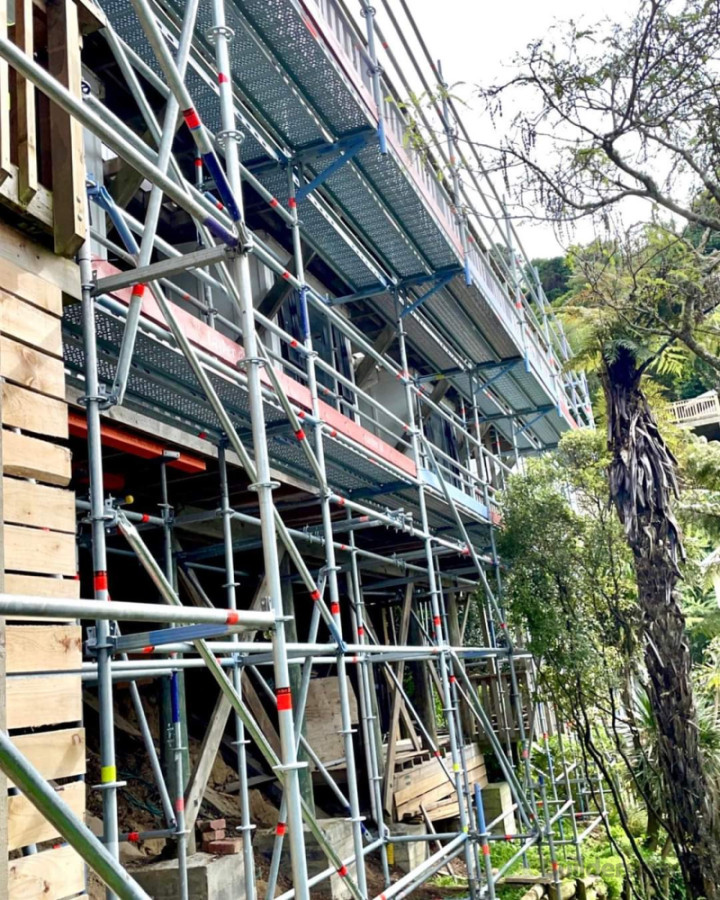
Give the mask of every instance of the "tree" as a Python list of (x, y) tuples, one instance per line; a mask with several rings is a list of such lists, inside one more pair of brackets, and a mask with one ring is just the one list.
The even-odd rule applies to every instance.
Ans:
[(536, 270), (548, 301), (552, 304), (567, 291), (571, 272), (564, 257), (560, 256), (546, 259), (534, 259), (531, 264)]
[(714, 785), (699, 743), (699, 726), (691, 673), (691, 660), (678, 593), (684, 549), (672, 505), (678, 490), (675, 464), (644, 393), (643, 380), (652, 366), (667, 365), (674, 352), (692, 353), (720, 373), (720, 324), (716, 317), (720, 296), (717, 250), (712, 249), (720, 229), (720, 131), (719, 0), (686, 0), (682, 3), (645, 0), (629, 26), (606, 24), (588, 29), (571, 24), (556, 41), (531, 43), (514, 79), (482, 92), (496, 114), (518, 90), (522, 99), (509, 137), (498, 150), (498, 163), (509, 178), (519, 166), (524, 178), (515, 180), (517, 199), (557, 223), (594, 215), (607, 225), (627, 198), (643, 198), (653, 204), (648, 219), (672, 215), (657, 231), (631, 236), (629, 248), (598, 244), (575, 271), (590, 271), (593, 277), (581, 283), (576, 311), (584, 307), (584, 346), (595, 358), (607, 409), (610, 495), (633, 558), (651, 705), (658, 736), (658, 764), (662, 778), (665, 817), (690, 898), (720, 898), (720, 828), (714, 802)]

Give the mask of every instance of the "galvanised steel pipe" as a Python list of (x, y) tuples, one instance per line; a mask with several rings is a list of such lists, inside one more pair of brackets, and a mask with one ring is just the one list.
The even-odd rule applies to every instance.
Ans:
[(5, 731), (0, 731), (0, 767), (40, 813), (47, 819), (105, 883), (111, 892), (124, 900), (151, 900), (150, 896), (135, 882), (108, 849), (73, 812), (40, 774), (33, 768), (16, 748)]
[(467, 833), (461, 833), (440, 850), (430, 856), (422, 863), (374, 898), (374, 900), (392, 900), (392, 898), (405, 896), (408, 889), (414, 889), (418, 884), (423, 883), (435, 868), (439, 868), (462, 851), (469, 837)]
[[(78, 260), (81, 286), (82, 328), (85, 351), (85, 400), (87, 424), (90, 511), (92, 538), (93, 583), (96, 626), (100, 748), (100, 773), (103, 815), (103, 838), (109, 854), (115, 859), (119, 858), (117, 806), (117, 774), (115, 752), (112, 679), (110, 670), (112, 649), (109, 639), (110, 629), (109, 620), (117, 618), (108, 591), (106, 536), (100, 414), (100, 394), (94, 300), (92, 294), (92, 272), (89, 240), (86, 239), (78, 252)], [(116, 897), (109, 886), (106, 892), (108, 900)], [(41, 608), (47, 608), (48, 600), (40, 600)], [(85, 200), (86, 221), (89, 219)]]
[(2, 593), (0, 597), (0, 616), (18, 615), (54, 619), (60, 617), (94, 619), (106, 621), (146, 621), (175, 624), (227, 624), (252, 627), (262, 630), (272, 629), (275, 621), (274, 614), (270, 612), (243, 610), (238, 611), (214, 608), (175, 606), (169, 607), (158, 604), (142, 603), (89, 600), (52, 600), (45, 597), (19, 596)]
[[(319, 474), (321, 512), (326, 559), (327, 580), (330, 599), (330, 611), (333, 616), (337, 634), (335, 638), (342, 649), (342, 621), (338, 577), (330, 502), (332, 494), (327, 484), (325, 461), (324, 432), (321, 422), (314, 349), (305, 287), (301, 287), (299, 298), (303, 333), (301, 338), (306, 350), (306, 363), (311, 401), (311, 411), (316, 423), (314, 430), (315, 456)], [(358, 888), (364, 897), (367, 893), (366, 873), (363, 861), (363, 818), (360, 808), (346, 663), (344, 656), (339, 652), (337, 662), (337, 674), (342, 736), (344, 745), (349, 799), (349, 819), (351, 823), (355, 855), (358, 862), (356, 873)], [(296, 276), (304, 286), (305, 275), (293, 169), (288, 166), (288, 203), (293, 213), (292, 238)], [(304, 433), (301, 429), (300, 434), (305, 444)]]

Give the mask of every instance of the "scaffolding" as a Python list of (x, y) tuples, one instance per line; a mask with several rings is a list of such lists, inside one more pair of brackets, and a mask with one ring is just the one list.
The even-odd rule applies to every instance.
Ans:
[[(151, 141), (146, 141), (88, 88), (80, 97), (0, 34), (0, 57), (151, 185), (141, 221), (113, 201), (99, 172), (87, 173), (93, 231), (78, 255), (83, 299), (64, 314), (65, 366), (86, 410), (90, 490), (78, 504), (81, 528), (91, 531), (95, 599), (73, 602), (1, 595), (0, 615), (95, 620), (80, 676), (98, 689), (103, 840), (84, 828), (4, 736), (0, 736), (0, 766), (107, 884), (108, 896), (147, 897), (119, 864), (118, 782), (113, 719), (114, 682), (127, 681), (162, 803), (164, 822), (153, 833), (177, 840), (179, 897), (188, 897), (186, 850), (204, 785), (183, 785), (183, 678), (202, 667), (221, 691), (211, 722), (220, 733), (233, 717), (246, 897), (257, 897), (246, 749), (254, 745), (283, 788), (266, 896), (274, 898), (285, 840), (289, 844), (293, 888), (279, 896), (309, 898), (312, 887), (337, 875), (357, 900), (370, 898), (365, 861), (378, 860), (385, 886), (375, 900), (406, 897), (457, 857), (462, 860), (470, 898), (494, 897), (497, 883), (533, 847), (558, 886), (569, 846), (580, 863), (582, 840), (606, 818), (602, 780), (590, 791), (599, 801), (593, 813), (571, 730), (532, 694), (533, 663), (505, 615), (495, 533), (502, 520), (499, 491), (525, 455), (554, 447), (565, 429), (593, 423), (584, 376), (569, 370), (570, 348), (453, 101), (404, 0), (405, 28), (388, 0), (382, 4), (395, 37), (387, 39), (375, 8), (360, 0), (358, 21), (338, 0), (162, 0), (107, 0), (97, 11), (104, 40)], [(103, 486), (101, 418), (105, 410), (123, 406), (215, 445), (218, 465), (217, 505), (176, 517), (164, 463), (160, 515), (125, 510)], [(401, 713), (452, 789), (454, 830), (411, 837), (440, 846), (415, 869), (393, 881), (390, 849), (406, 841), (389, 816)], [(319, 665), (336, 675), (346, 782), (344, 790), (302, 732), (309, 687)], [(499, 818), (486, 821), (482, 786), (472, 779), (467, 749), (477, 733), (509, 785), (518, 833), (498, 833)], [(165, 605), (108, 601), (109, 533), (122, 535)], [(172, 709), (172, 784), (163, 774), (136, 682), (145, 678), (167, 679)], [(342, 859), (315, 816), (308, 760), (337, 800), (352, 833), (352, 853)], [(441, 704), (442, 737), (408, 694), (404, 666), (420, 666)], [(289, 477), (307, 486), (303, 503), (318, 514), (318, 525), (294, 527), (273, 493)], [(198, 247), (180, 249), (157, 234), (163, 206), (168, 201), (195, 224)], [(280, 745), (277, 753), (245, 699), (250, 675), (276, 710)], [(222, 541), (187, 553), (178, 550), (177, 529), (219, 519)], [(264, 577), (251, 603), (238, 592), (238, 554), (260, 550)], [(287, 247), (249, 227), (245, 207), (250, 192), (287, 237)], [(249, 514), (230, 505), (230, 463), (243, 469), (257, 501)], [(258, 270), (275, 274), (274, 304), (253, 304)], [(298, 638), (288, 585), (311, 612), (306, 640)], [(312, 839), (325, 851), (327, 868), (309, 876), (305, 841)], [(310, 259), (323, 261), (336, 288), (325, 295), (308, 271)], [(399, 389), (400, 402), (388, 404), (360, 369)], [(492, 865), (492, 846), (497, 840), (513, 842), (517, 850), (500, 868)], [(221, 595), (202, 586), (203, 567), (223, 574)], [(390, 76), (411, 96), (418, 79), (428, 104), (403, 102)], [(481, 646), (465, 646), (470, 615), (480, 621)], [(388, 682), (386, 748), (377, 684)], [(373, 340), (358, 323), (369, 314), (384, 325)], [(179, 582), (191, 585), (201, 606), (183, 606)], [(381, 611), (389, 609), (394, 640), (378, 630)], [(398, 43), (415, 67), (406, 74), (392, 48)], [(147, 544), (148, 530), (163, 534), (159, 558)], [(255, 528), (253, 540), (236, 541), (238, 522)], [(422, 146), (408, 147), (407, 136), (421, 122)], [(175, 127), (180, 117), (191, 139), (178, 146)], [(124, 621), (163, 627), (121, 633)], [(359, 736), (353, 726), (350, 693), (357, 695)], [(543, 754), (543, 770), (533, 765), (533, 746)], [(548, 733), (557, 733), (558, 757), (554, 758)], [(104, 247), (122, 266), (112, 266), (100, 252)], [(105, 215), (118, 238), (107, 237)]]

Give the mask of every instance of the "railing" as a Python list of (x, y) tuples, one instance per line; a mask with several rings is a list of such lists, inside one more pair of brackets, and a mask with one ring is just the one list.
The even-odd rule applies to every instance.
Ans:
[[(485, 293), (487, 300), (518, 339), (518, 332), (527, 331), (519, 339), (519, 346), (523, 347), (527, 342), (526, 335), (530, 336), (536, 371), (542, 377), (542, 369), (549, 366), (550, 381), (555, 371), (551, 358), (560, 362), (568, 359), (569, 348), (565, 339), (559, 335), (552, 324), (545, 327), (538, 321), (527, 300), (521, 297), (522, 310), (516, 309), (514, 291), (505, 279), (499, 276), (487, 251), (471, 243), (467, 250), (472, 272), (478, 287)], [(402, 109), (402, 104), (389, 84), (383, 80), (383, 113), (387, 134), (393, 138), (393, 146), (413, 171), (426, 198), (435, 209), (455, 248), (459, 249), (462, 243), (461, 229), (453, 202), (443, 183), (443, 179), (423, 154), (408, 146), (409, 123)], [(345, 57), (366, 89), (371, 94), (371, 71), (373, 64), (363, 40), (338, 0), (315, 0), (316, 7)], [(556, 392), (543, 377), (552, 396)], [(545, 363), (542, 367), (537, 364), (542, 357)]]
[(672, 404), (673, 415), (678, 424), (692, 427), (713, 422), (720, 423), (720, 400), (717, 391), (710, 391), (700, 396), (688, 400), (678, 401)]

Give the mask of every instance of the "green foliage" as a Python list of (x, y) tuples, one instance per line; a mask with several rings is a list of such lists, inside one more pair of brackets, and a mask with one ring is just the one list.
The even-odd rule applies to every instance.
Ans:
[(622, 666), (618, 655), (635, 653), (635, 593), (631, 562), (618, 521), (608, 506), (605, 472), (607, 460), (602, 437), (598, 432), (580, 431), (565, 436), (556, 455), (529, 462), (526, 475), (511, 478), (503, 498), (504, 527), (500, 539), (499, 550), (508, 567), (504, 596), (514, 622), (521, 623), (528, 636), (529, 649), (544, 662), (543, 670), (554, 691), (581, 691), (586, 695), (607, 692), (607, 679)]
[(571, 270), (564, 256), (544, 259), (534, 259), (531, 263), (536, 270), (548, 301), (552, 304), (568, 291)]

